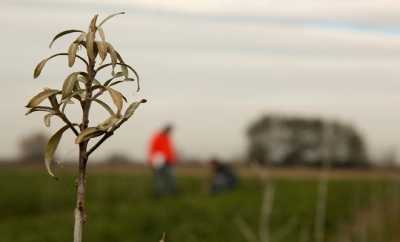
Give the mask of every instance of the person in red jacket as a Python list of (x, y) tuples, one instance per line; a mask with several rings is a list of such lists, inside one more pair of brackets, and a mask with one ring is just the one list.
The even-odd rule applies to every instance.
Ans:
[(154, 175), (154, 191), (156, 196), (175, 194), (177, 190), (174, 172), (174, 168), (176, 163), (176, 157), (175, 152), (170, 135), (171, 135), (173, 129), (172, 125), (166, 125), (162, 130), (158, 132), (151, 138), (149, 146), (148, 159), (148, 164), (152, 167)]

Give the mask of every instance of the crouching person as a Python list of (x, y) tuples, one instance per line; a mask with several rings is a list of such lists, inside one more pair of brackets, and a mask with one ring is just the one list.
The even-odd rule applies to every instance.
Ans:
[(228, 164), (225, 164), (220, 161), (219, 160), (214, 158), (210, 162), (212, 169), (213, 174), (212, 179), (212, 183), (210, 189), (210, 193), (213, 195), (221, 193), (227, 191), (232, 190), (237, 187), (238, 179), (236, 175)]

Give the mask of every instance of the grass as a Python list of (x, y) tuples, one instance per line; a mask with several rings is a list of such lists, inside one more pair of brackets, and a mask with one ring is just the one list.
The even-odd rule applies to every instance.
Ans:
[[(234, 222), (239, 216), (244, 220), (256, 231), (258, 224), (262, 187), (257, 179), (251, 178), (242, 179), (239, 187), (236, 191), (213, 197), (208, 194), (206, 177), (178, 176), (178, 182), (181, 192), (177, 197), (154, 199), (151, 195), (151, 177), (147, 174), (118, 174), (96, 173), (88, 176), (88, 223), (85, 229), (85, 242), (126, 242), (130, 241), (151, 242), (159, 241), (163, 232), (167, 232), (167, 241), (196, 242), (243, 242), (244, 239)], [(36, 171), (12, 169), (0, 170), (0, 229), (1, 241), (26, 242), (68, 242), (72, 240), (72, 221), (74, 202), (74, 177), (68, 173), (61, 174), (61, 180), (56, 182), (47, 176), (44, 171)], [(289, 221), (296, 221), (292, 230), (281, 241), (295, 242), (304, 231), (312, 235), (318, 183), (315, 179), (303, 178), (294, 179), (274, 178), (275, 198), (271, 221), (271, 231), (275, 234), (287, 225)], [(352, 218), (355, 208), (367, 207), (372, 198), (384, 201), (390, 193), (391, 182), (381, 180), (352, 180), (333, 180), (329, 182), (329, 192), (327, 208), (327, 228), (328, 238), (336, 233), (339, 225), (346, 223)]]

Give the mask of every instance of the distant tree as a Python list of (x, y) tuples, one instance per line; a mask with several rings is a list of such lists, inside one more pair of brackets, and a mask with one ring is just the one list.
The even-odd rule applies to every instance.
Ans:
[(35, 162), (40, 161), (44, 158), (44, 153), (48, 137), (42, 133), (33, 133), (26, 137), (22, 138), (19, 144), (20, 150), (20, 160), (24, 162)]
[(367, 159), (366, 150), (363, 138), (353, 127), (333, 121), (322, 120), (317, 118), (308, 118), (272, 115), (266, 115), (255, 122), (248, 128), (248, 140), (249, 138), (248, 153), (249, 159), (260, 164), (310, 164), (315, 165), (327, 161), (337, 164), (346, 165), (355, 165), (365, 163)]
[[(64, 132), (70, 129), (76, 137), (75, 142), (79, 149), (79, 174), (76, 181), (76, 201), (74, 235), (74, 242), (81, 242), (83, 226), (86, 221), (85, 202), (86, 167), (90, 155), (124, 123), (132, 116), (138, 107), (144, 100), (133, 102), (127, 107), (124, 113), (122, 111), (124, 104), (127, 100), (120, 91), (115, 90), (115, 86), (123, 82), (131, 82), (136, 81), (139, 85), (139, 78), (136, 72), (132, 67), (125, 63), (120, 54), (110, 43), (106, 41), (103, 25), (106, 21), (115, 16), (123, 13), (109, 15), (97, 25), (98, 14), (94, 16), (91, 21), (87, 32), (75, 29), (67, 30), (56, 35), (50, 43), (50, 47), (58, 39), (67, 34), (76, 33), (80, 34), (70, 45), (67, 52), (55, 54), (39, 62), (34, 71), (34, 79), (39, 76), (47, 62), (58, 56), (67, 56), (69, 68), (73, 66), (76, 60), (80, 61), (86, 66), (84, 70), (73, 72), (66, 77), (60, 89), (54, 89), (46, 88), (33, 97), (26, 106), (29, 110), (27, 114), (38, 111), (42, 111), (47, 113), (44, 117), (45, 126), (50, 126), (50, 118), (57, 117), (65, 123), (48, 141), (45, 152), (45, 163), (48, 173), (55, 178), (52, 170), (54, 153)], [(98, 124), (92, 124), (91, 109), (92, 105), (101, 105), (109, 114), (109, 118)], [(66, 112), (66, 107), (76, 102), (82, 111), (78, 121), (74, 122)], [(111, 68), (111, 77), (103, 82), (99, 80), (99, 72), (106, 69)], [(105, 102), (100, 99), (104, 94), (108, 94), (116, 108), (115, 111)], [(84, 50), (85, 58), (78, 54), (79, 50)], [(110, 59), (110, 63), (103, 64), (108, 55)], [(47, 106), (42, 104), (46, 99), (50, 102)], [(95, 142), (90, 146), (89, 141)], [(129, 77), (133, 74), (134, 78)]]
[(107, 156), (107, 158), (103, 161), (109, 164), (127, 164), (132, 163), (131, 159), (124, 154), (122, 153), (112, 153), (111, 155)]

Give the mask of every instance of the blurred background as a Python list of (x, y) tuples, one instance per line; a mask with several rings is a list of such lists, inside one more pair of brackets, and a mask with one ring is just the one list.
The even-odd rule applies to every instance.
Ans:
[[(60, 88), (66, 75), (81, 68), (80, 64), (68, 69), (66, 59), (60, 58), (49, 62), (38, 79), (32, 77), (33, 69), (40, 60), (56, 52), (65, 51), (74, 36), (64, 36), (49, 49), (48, 45), (55, 34), (65, 29), (86, 29), (93, 14), (100, 14), (100, 19), (115, 12), (126, 11), (123, 15), (109, 21), (104, 27), (108, 40), (138, 72), (141, 78), (141, 91), (136, 93), (136, 86), (126, 85), (123, 92), (128, 98), (148, 100), (122, 128), (90, 158), (88, 199), (89, 219), (87, 241), (158, 241), (164, 231), (174, 241), (256, 241), (263, 242), (294, 241), (353, 241), (368, 242), (399, 241), (400, 189), (397, 177), (399, 138), (400, 70), (398, 66), (400, 58), (400, 3), (392, 0), (363, 0), (333, 1), (329, 0), (201, 1), (86, 0), (82, 1), (2, 0), (0, 4), (0, 20), (2, 55), (0, 62), (2, 89), (0, 100), (2, 134), (0, 150), (0, 232), (6, 241), (69, 241), (72, 235), (73, 181), (78, 151), (73, 142), (74, 136), (66, 133), (56, 154), (61, 181), (55, 182), (46, 175), (43, 163), (43, 148), (51, 134), (62, 124), (53, 118), (50, 129), (43, 126), (43, 115), (36, 113), (24, 117), (28, 100), (44, 87)], [(152, 197), (152, 172), (146, 164), (149, 142), (154, 133), (167, 123), (174, 125), (172, 138), (177, 155), (176, 179), (180, 195), (157, 200)], [(233, 171), (238, 182), (233, 190), (220, 196), (210, 196), (209, 192), (218, 171), (210, 159), (216, 159)], [(102, 120), (105, 114), (94, 108), (94, 120)], [(80, 114), (77, 110), (70, 110), (72, 116)]]

